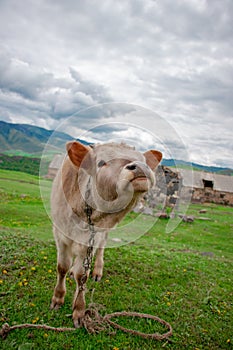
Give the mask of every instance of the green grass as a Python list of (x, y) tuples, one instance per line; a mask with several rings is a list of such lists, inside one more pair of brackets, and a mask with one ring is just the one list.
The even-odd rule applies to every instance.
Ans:
[(32, 158), (40, 158), (41, 156), (41, 152), (34, 153), (30, 153), (22, 151), (23, 150), (19, 150), (11, 149), (13, 150), (8, 150), (1, 153), (4, 154), (8, 156), (18, 156)]
[[(51, 223), (46, 215), (46, 214), (41, 197), (39, 187), (39, 181), (38, 177), (24, 173), (15, 171), (0, 170), (0, 195), (1, 199), (0, 208), (1, 212), (0, 219), (0, 225), (7, 228), (18, 228), (20, 232), (25, 233), (35, 238), (46, 240), (52, 238)], [(51, 181), (47, 180), (42, 180), (41, 183), (44, 193), (49, 192), (51, 185)]]
[[(157, 220), (156, 224), (143, 236), (135, 242), (119, 248), (106, 249), (104, 275), (101, 282), (88, 281), (87, 303), (93, 294), (93, 301), (104, 306), (102, 314), (118, 311), (134, 311), (156, 315), (172, 324), (174, 333), (170, 341), (157, 341), (147, 340), (118, 331), (114, 335), (104, 331), (96, 335), (90, 335), (83, 329), (79, 329), (73, 333), (58, 333), (41, 330), (16, 330), (0, 343), (0, 349), (84, 349), (131, 349), (135, 350), (144, 349), (231, 349), (233, 340), (232, 333), (233, 324), (232, 303), (233, 239), (233, 208), (213, 205), (204, 205), (208, 213), (200, 215), (199, 210), (204, 206), (190, 205), (189, 214), (196, 217), (193, 223), (182, 223), (170, 234), (165, 233), (167, 220)], [(55, 327), (65, 326), (72, 327), (71, 312), (72, 299), (75, 288), (74, 281), (67, 277), (67, 296), (65, 305), (58, 311), (50, 311), (49, 306), (56, 278), (56, 251), (51, 232), (51, 223), (43, 207), (38, 186), (38, 178), (27, 174), (7, 171), (0, 171), (1, 218), (0, 251), (1, 266), (0, 275), (0, 324), (7, 322), (11, 325), (25, 323), (48, 324)], [(165, 332), (164, 328), (155, 322), (126, 318), (119, 318), (119, 323), (127, 327), (151, 333), (156, 331)], [(52, 182), (43, 179), (43, 186), (48, 193)], [(125, 218), (125, 224), (134, 219), (135, 216), (132, 212)], [(207, 216), (209, 221), (199, 219)]]

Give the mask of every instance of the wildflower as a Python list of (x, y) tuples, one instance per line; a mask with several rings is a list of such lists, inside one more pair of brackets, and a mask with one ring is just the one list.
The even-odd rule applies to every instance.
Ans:
[(4, 281), (0, 279), (0, 284), (4, 283), (2, 282)]
[(232, 341), (229, 339), (227, 339), (227, 343), (230, 343)]
[(171, 306), (171, 303), (169, 302), (167, 302), (167, 306)]
[(43, 260), (47, 260), (47, 256), (42, 257), (45, 259)]
[(47, 332), (46, 334), (45, 332), (44, 337), (47, 338), (48, 336)]
[(183, 272), (187, 272), (187, 269), (183, 269)]
[(31, 270), (34, 271), (37, 269), (35, 267), (31, 267)]
[(8, 274), (7, 270), (3, 270), (2, 273), (4, 274)]
[(18, 283), (18, 284), (20, 287), (25, 286), (29, 285), (28, 284), (28, 282), (26, 278), (24, 278), (23, 281)]
[[(106, 279), (105, 282), (108, 283), (110, 282), (109, 279)], [(119, 348), (113, 348), (117, 350)]]
[(50, 269), (49, 268), (48, 273), (52, 273), (52, 270)]
[(31, 323), (35, 324), (39, 319), (39, 317), (37, 317), (31, 321), (33, 322)]
[(29, 303), (29, 306), (34, 307), (35, 307), (35, 304), (33, 303)]
[(119, 348), (118, 347), (114, 347), (113, 350), (119, 350)]
[(72, 285), (73, 284), (73, 280), (68, 277), (66, 279), (69, 284)]

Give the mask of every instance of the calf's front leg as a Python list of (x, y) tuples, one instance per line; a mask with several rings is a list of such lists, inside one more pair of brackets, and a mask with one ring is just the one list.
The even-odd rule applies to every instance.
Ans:
[(83, 262), (85, 257), (86, 257), (87, 252), (87, 248), (86, 246), (82, 246), (80, 245), (77, 253), (78, 253), (77, 257), (76, 257), (74, 266), (72, 268), (72, 274), (76, 282), (76, 290), (73, 301), (73, 312), (72, 316), (74, 325), (77, 328), (81, 326), (83, 322), (82, 321), (85, 315), (85, 309), (86, 305), (85, 298), (85, 288), (87, 280), (89, 276), (90, 270), (86, 271), (86, 276), (85, 274), (85, 270), (83, 266)]
[(93, 271), (92, 276), (93, 280), (99, 282), (101, 279), (103, 274), (104, 258), (104, 248), (98, 248), (96, 252), (96, 257)]

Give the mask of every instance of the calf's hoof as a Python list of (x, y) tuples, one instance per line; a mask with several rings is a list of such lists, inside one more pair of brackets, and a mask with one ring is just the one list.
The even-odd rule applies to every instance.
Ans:
[(64, 303), (64, 298), (58, 298), (53, 296), (50, 306), (50, 309), (53, 310), (58, 310)]
[(79, 328), (83, 326), (84, 322), (85, 312), (85, 310), (80, 311), (74, 310), (73, 313), (72, 317), (74, 326), (75, 328)]
[(92, 274), (92, 279), (97, 282), (100, 282), (101, 279), (103, 274), (103, 269), (101, 268), (95, 267)]
[(92, 277), (94, 281), (99, 282), (101, 281), (102, 275), (97, 275), (93, 274)]

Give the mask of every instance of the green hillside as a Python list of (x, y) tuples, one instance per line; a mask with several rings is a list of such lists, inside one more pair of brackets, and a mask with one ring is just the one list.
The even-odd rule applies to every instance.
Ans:
[[(40, 165), (40, 158), (34, 158), (19, 156), (9, 156), (5, 154), (0, 154), (0, 169), (19, 171), (27, 173), (34, 175), (39, 175)], [(47, 168), (50, 162), (50, 159), (48, 159), (47, 162)], [(44, 166), (46, 165), (46, 161), (44, 161)], [(47, 175), (45, 174), (40, 174), (43, 175)]]

